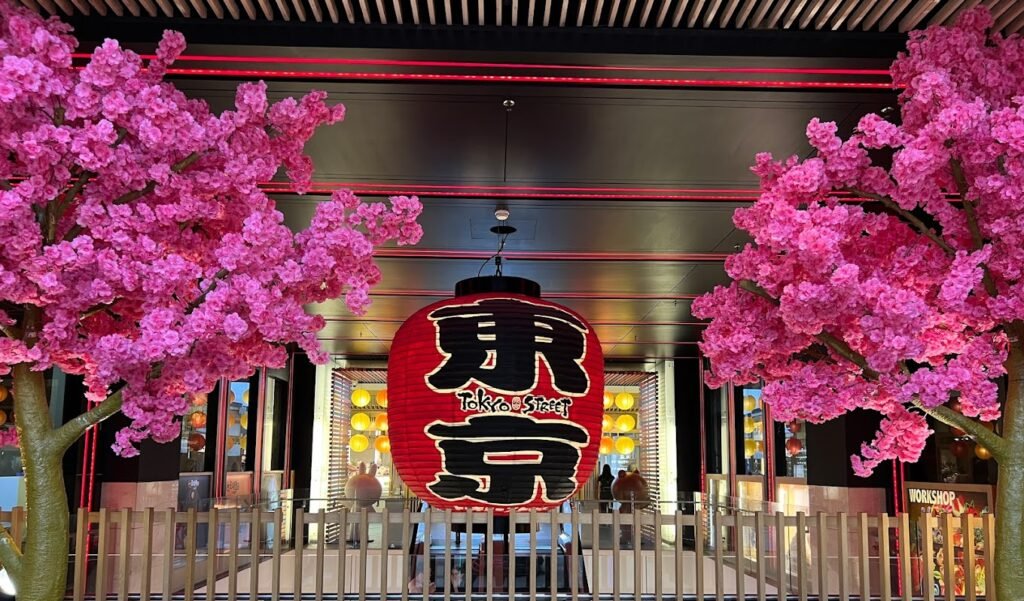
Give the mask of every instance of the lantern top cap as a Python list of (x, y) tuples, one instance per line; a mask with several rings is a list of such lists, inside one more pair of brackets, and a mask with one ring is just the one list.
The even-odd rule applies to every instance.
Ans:
[(486, 292), (502, 292), (515, 293), (538, 298), (542, 295), (539, 283), (524, 278), (505, 276), (482, 276), (462, 280), (457, 283), (455, 289), (455, 296), (462, 296)]

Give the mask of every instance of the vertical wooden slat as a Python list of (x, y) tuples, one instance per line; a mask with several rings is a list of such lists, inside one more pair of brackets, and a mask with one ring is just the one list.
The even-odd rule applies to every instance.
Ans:
[(739, 600), (745, 598), (745, 579), (746, 575), (745, 570), (745, 559), (743, 547), (743, 518), (741, 513), (737, 510), (734, 514), (734, 541), (736, 560), (736, 595)]
[(432, 524), (432, 509), (428, 506), (424, 513), (424, 543), (422, 549), (423, 562), (422, 579), (423, 586), (422, 589), (422, 597), (423, 601), (429, 601), (430, 591), (430, 584), (432, 581), (430, 559), (430, 547)]
[[(297, 507), (295, 510), (294, 524), (295, 530), (293, 548), (293, 598), (297, 599), (300, 598), (302, 587), (302, 568), (305, 538), (305, 513), (302, 507)], [(346, 536), (343, 531), (339, 536)], [(324, 533), (318, 533), (320, 537)]]
[[(73, 601), (83, 601), (85, 595), (86, 579), (85, 569), (88, 564), (88, 550), (86, 546), (86, 533), (88, 529), (89, 513), (86, 508), (80, 507), (77, 512), (76, 524), (75, 555), (73, 582)], [(147, 554), (143, 559), (144, 564), (148, 566), (150, 554)], [(148, 582), (146, 590), (148, 596)]]
[(807, 562), (806, 534), (807, 528), (806, 515), (802, 512), (797, 512), (797, 592), (799, 601), (807, 601), (808, 597), (808, 580), (806, 572)]
[(912, 589), (913, 591), (910, 551), (910, 539), (909, 534), (910, 528), (909, 515), (903, 512), (899, 517), (898, 530), (899, 560), (900, 580), (902, 588), (902, 595), (903, 601), (912, 601)]
[[(559, 512), (558, 508), (552, 508), (550, 512), (551, 545), (549, 561), (549, 584), (551, 599), (556, 599), (558, 594), (558, 579), (557, 560), (558, 540), (560, 525), (558, 520), (559, 516)], [(467, 601), (469, 601), (468, 594)]]
[(185, 601), (192, 601), (194, 593), (194, 584), (196, 579), (195, 572), (196, 564), (195, 566), (196, 551), (198, 547), (197, 540), (197, 516), (195, 507), (190, 507), (187, 512), (186, 517), (186, 531), (184, 548), (185, 562), (184, 585), (184, 595)]
[[(324, 590), (325, 554), (326, 536), (326, 517), (325, 508), (321, 506), (317, 514), (316, 522), (318, 535), (315, 554), (315, 601), (322, 601)], [(343, 540), (339, 540), (339, 551), (343, 544)], [(339, 539), (342, 539), (344, 533), (339, 533)]]
[[(493, 509), (488, 509), (486, 513), (486, 557), (487, 559), (485, 568), (486, 572), (486, 592), (488, 600), (493, 598), (494, 582), (493, 566), (495, 562), (493, 541), (494, 535), (494, 526), (493, 522), (494, 514)], [(467, 575), (468, 581), (471, 577)]]
[[(953, 535), (953, 528), (952, 515), (946, 512), (942, 517), (941, 529), (943, 549), (943, 571), (945, 595), (945, 599), (952, 599), (955, 594), (955, 573)], [(967, 544), (966, 537), (963, 544)]]
[(847, 579), (847, 566), (849, 559), (849, 539), (847, 514), (841, 511), (838, 515), (838, 567), (839, 593), (841, 601), (849, 601), (849, 593)]
[(529, 557), (529, 597), (530, 601), (536, 601), (537, 585), (537, 529), (536, 512), (533, 508), (528, 511), (529, 521), (529, 540), (530, 544)]
[(403, 545), (401, 561), (402, 568), (401, 591), (401, 597), (402, 601), (408, 601), (408, 583), (410, 582), (411, 576), (409, 572), (410, 568), (410, 556), (409, 558), (411, 539), (411, 525), (410, 520), (411, 516), (409, 511), (403, 511), (402, 524), (402, 537)]
[(591, 595), (593, 599), (598, 599), (600, 594), (600, 516), (599, 509), (595, 507), (591, 512), (592, 546), (592, 582)]
[(976, 563), (973, 520), (971, 515), (964, 513), (961, 517), (961, 534), (963, 542), (964, 555), (963, 556), (963, 568), (965, 575), (965, 595), (967, 601), (976, 601), (977, 591), (977, 587), (974, 568)]
[(865, 512), (861, 512), (858, 517), (859, 535), (859, 567), (860, 591), (861, 599), (869, 599), (870, 591), (870, 556), (869, 539), (868, 516)]
[(643, 523), (642, 516), (642, 512), (638, 510), (634, 504), (632, 511), (633, 516), (632, 541), (634, 563), (633, 568), (634, 576), (633, 580), (634, 584), (634, 593), (633, 600), (641, 599), (643, 577), (644, 573), (643, 567), (642, 556), (641, 530)]
[[(684, 593), (684, 583), (683, 542), (683, 514), (681, 510), (677, 508), (674, 515), (675, 519), (675, 547), (674, 551), (675, 559), (675, 595), (676, 601), (682, 601)], [(695, 559), (696, 573), (702, 573), (702, 566), (695, 553)]]
[(775, 554), (776, 560), (776, 568), (777, 594), (780, 599), (784, 599), (789, 589), (787, 582), (785, 554), (786, 536), (786, 519), (782, 512), (777, 511), (775, 516), (776, 548)]
[(231, 507), (230, 516), (230, 530), (228, 556), (228, 601), (235, 601), (237, 598), (237, 574), (239, 565), (239, 556), (238, 552), (239, 544), (240, 516), (238, 507)]
[(983, 516), (983, 520), (984, 526), (983, 531), (986, 568), (985, 572), (986, 576), (986, 601), (998, 601), (995, 585), (995, 579), (994, 556), (996, 549), (995, 520), (994, 514), (989, 513)]
[[(359, 564), (360, 576), (358, 579), (358, 597), (359, 601), (365, 601), (366, 597), (366, 584), (368, 572), (368, 538), (369, 534), (368, 527), (368, 508), (365, 507), (360, 510), (359, 519)], [(425, 585), (425, 589), (430, 588)]]
[(281, 579), (281, 550), (283, 542), (283, 534), (282, 529), (283, 521), (282, 508), (278, 507), (274, 510), (273, 521), (274, 534), (271, 561), (271, 601), (279, 601), (280, 597)]
[(816, 517), (816, 523), (818, 550), (818, 596), (822, 599), (827, 599), (829, 594), (828, 569), (828, 548), (826, 532), (827, 518), (823, 512), (819, 512)]
[(882, 601), (891, 601), (892, 580), (891, 578), (890, 537), (889, 516), (886, 514), (880, 514), (878, 518), (879, 555), (880, 591)]
[[(347, 507), (342, 507), (337, 515), (338, 525), (338, 542), (339, 548), (337, 570), (337, 599), (343, 599), (348, 589), (346, 576), (347, 570), (348, 532), (349, 524), (349, 513)], [(404, 540), (408, 541), (408, 529)], [(407, 591), (407, 587), (403, 586), (403, 590)], [(408, 526), (408, 514), (406, 520)]]
[[(216, 579), (218, 571), (218, 557), (217, 542), (219, 514), (216, 507), (212, 507), (208, 513), (207, 549), (206, 562), (206, 582), (207, 598), (211, 598), (216, 592)], [(277, 597), (273, 597), (271, 601), (278, 601)]]
[(755, 567), (757, 576), (757, 595), (758, 601), (766, 601), (767, 597), (766, 587), (766, 560), (765, 529), (764, 516), (763, 512), (759, 511), (755, 513), (754, 520), (755, 527), (756, 563)]
[[(582, 551), (581, 546), (582, 541), (580, 527), (580, 512), (573, 509), (570, 515), (571, 521), (572, 543), (572, 553), (569, 559), (571, 576), (569, 584), (570, 588), (571, 601), (578, 601), (579, 585), (579, 559)], [(488, 598), (492, 598), (488, 590)]]
[(449, 601), (451, 594), (451, 581), (450, 576), (452, 567), (452, 552), (451, 545), (452, 523), (452, 511), (449, 507), (444, 510), (444, 524), (445, 540), (443, 564), (445, 573), (443, 594), (445, 601)]
[(175, 509), (165, 509), (163, 519), (165, 527), (165, 534), (163, 554), (162, 586), (163, 598), (168, 599), (172, 591), (172, 581), (173, 561), (175, 541)]
[(509, 599), (515, 599), (515, 528), (516, 516), (518, 515), (514, 509), (509, 509), (509, 540), (511, 543), (511, 547), (509, 550)]
[[(723, 601), (725, 584), (724, 577), (724, 542), (721, 535), (721, 529), (723, 525), (721, 521), (722, 517), (720, 513), (715, 520), (712, 535), (715, 542), (714, 546), (715, 552), (715, 579), (716, 601)], [(703, 566), (698, 564), (697, 569), (702, 570)]]
[(260, 592), (259, 578), (260, 564), (261, 524), (261, 511), (258, 504), (251, 513), (250, 522), (250, 582), (249, 586), (250, 600), (254, 594)]
[[(704, 515), (703, 510), (697, 510), (694, 514), (695, 552), (695, 564), (697, 568), (695, 572), (695, 594), (697, 599), (703, 600), (705, 595), (704, 586)], [(677, 527), (675, 535), (677, 543), (677, 553), (681, 552), (681, 545), (679, 545), (683, 535), (682, 527)]]
[(108, 568), (108, 543), (109, 517), (107, 508), (101, 508), (99, 512), (98, 537), (97, 547), (95, 597), (99, 600), (105, 600), (107, 592)]
[(153, 537), (154, 510), (151, 506), (143, 509), (142, 516), (141, 536), (143, 543), (142, 554), (140, 558), (141, 570), (141, 601), (149, 601), (151, 596), (151, 587), (153, 544), (152, 535)]
[(380, 599), (385, 599), (388, 591), (388, 568), (390, 551), (389, 546), (390, 526), (391, 514), (385, 504), (381, 517), (381, 574)]
[(920, 520), (922, 531), (921, 562), (922, 562), (921, 572), (923, 576), (923, 592), (924, 598), (928, 601), (934, 601), (933, 573), (934, 563), (933, 557), (934, 549), (934, 539), (931, 527), (932, 518), (925, 514)]
[(132, 524), (132, 513), (130, 509), (123, 507), (120, 513), (119, 526), (118, 557), (119, 584), (118, 597), (119, 601), (127, 601), (129, 586), (129, 581), (130, 539)]
[(620, 540), (621, 536), (620, 523), (620, 513), (616, 510), (612, 515), (612, 596), (614, 601), (619, 601), (620, 597)]
[[(465, 566), (466, 573), (464, 576), (464, 583), (465, 601), (471, 601), (472, 587), (468, 584), (471, 576), (469, 567), (473, 556), (473, 521), (474, 513), (471, 508), (466, 510), (466, 543)], [(449, 578), (450, 574), (444, 577)]]
[(662, 554), (662, 511), (660, 505), (656, 503), (653, 519), (654, 541), (654, 584), (655, 598), (659, 601), (663, 601), (662, 580), (663, 557)]

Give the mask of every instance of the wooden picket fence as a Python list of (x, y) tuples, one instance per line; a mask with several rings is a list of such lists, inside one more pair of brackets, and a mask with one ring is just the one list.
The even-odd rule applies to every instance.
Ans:
[[(567, 601), (751, 599), (934, 601), (995, 599), (993, 569), (981, 569), (993, 555), (994, 516), (940, 516), (912, 520), (909, 515), (807, 515), (658, 512), (602, 513), (595, 511), (513, 513), (502, 530), (502, 518), (490, 512), (410, 511), (262, 511), (235, 507), (202, 512), (147, 509), (78, 511), (72, 543), (68, 598), (134, 601), (228, 599), (312, 599), (464, 601), (561, 599)], [(24, 534), (22, 510), (0, 514), (17, 539)], [(328, 540), (328, 531), (346, 534), (340, 542)], [(521, 532), (510, 540), (503, 532)]]

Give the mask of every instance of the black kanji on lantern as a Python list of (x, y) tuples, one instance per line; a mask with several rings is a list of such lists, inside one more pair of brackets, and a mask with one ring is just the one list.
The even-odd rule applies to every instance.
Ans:
[(543, 485), (544, 497), (549, 500), (562, 500), (572, 495), (577, 487), (576, 472), (582, 449), (590, 438), (585, 429), (573, 423), (554, 420), (537, 420), (528, 416), (506, 415), (475, 415), (458, 424), (435, 422), (426, 429), (426, 434), (435, 440), (442, 457), (442, 470), (427, 487), (435, 495), (448, 500), (466, 499), (496, 505), (517, 505), (527, 503), (534, 499), (538, 483)]
[(536, 386), (539, 359), (543, 359), (550, 371), (554, 388), (562, 394), (581, 395), (587, 392), (590, 380), (580, 364), (585, 356), (587, 327), (570, 313), (551, 307), (511, 298), (481, 300), (472, 304), (444, 307), (428, 314), (437, 329), (437, 345), (446, 358), (426, 379), (434, 390), (445, 391), (459, 390), (474, 380), (494, 390), (510, 393), (527, 393)]

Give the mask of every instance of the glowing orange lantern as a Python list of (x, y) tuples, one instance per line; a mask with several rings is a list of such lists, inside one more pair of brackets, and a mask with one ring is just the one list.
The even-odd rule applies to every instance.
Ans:
[(388, 415), (385, 413), (377, 414), (374, 420), (374, 429), (380, 431), (387, 431), (389, 428), (389, 424)]
[(205, 427), (207, 423), (207, 417), (205, 413), (201, 412), (196, 412), (191, 414), (190, 418), (190, 422), (193, 428), (197, 429)]
[(377, 451), (383, 454), (388, 454), (391, 450), (390, 438), (386, 435), (381, 435), (376, 438), (374, 442), (374, 446)]
[(380, 389), (376, 394), (376, 402), (378, 406), (386, 408), (388, 405), (388, 398), (387, 389)]
[(609, 437), (602, 437), (600, 441), (599, 450), (600, 454), (605, 454), (603, 455), (611, 454), (613, 451), (615, 446), (615, 442), (613, 438)]

